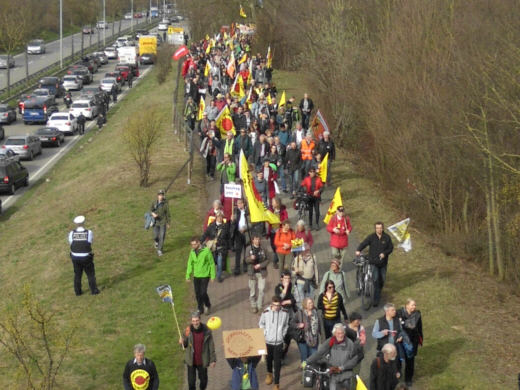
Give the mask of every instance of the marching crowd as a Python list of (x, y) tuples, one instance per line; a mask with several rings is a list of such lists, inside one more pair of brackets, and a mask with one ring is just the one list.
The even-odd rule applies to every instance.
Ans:
[[(198, 310), (191, 314), (191, 323), (179, 340), (185, 352), (189, 390), (203, 389), (208, 387), (208, 368), (216, 364), (216, 354), (211, 330), (201, 320), (201, 316), (212, 314), (212, 303), (208, 291), (209, 282), (236, 283), (233, 277), (247, 272), (251, 315), (259, 315), (258, 326), (263, 329), (267, 349), (265, 360), (267, 371), (265, 384), (279, 390), (282, 370), (293, 339), (299, 351), (304, 385), (311, 366), (328, 368), (328, 389), (355, 389), (367, 341), (367, 333), (360, 312), (347, 311), (352, 289), (347, 283), (344, 261), (352, 226), (343, 206), (337, 207), (325, 227), (330, 237), (330, 269), (320, 276), (312, 231), (321, 229), (320, 205), (322, 192), (331, 181), (330, 165), (335, 161), (335, 145), (329, 133), (316, 131), (310, 120), (316, 106), (306, 93), (297, 104), (295, 96), (285, 100), (285, 91), (281, 98), (272, 80), (272, 56), (252, 55), (251, 36), (242, 34), (237, 30), (193, 43), (182, 68), (185, 85), (185, 102), (184, 117), (189, 128), (200, 136), (200, 150), (209, 180), (219, 179), (221, 197), (215, 200), (204, 221), (201, 235), (192, 238), (185, 280), (193, 283)], [(377, 342), (377, 356), (370, 364), (370, 390), (405, 389), (412, 385), (415, 357), (423, 339), (421, 315), (413, 299), (398, 309), (391, 303), (383, 305), (384, 315), (375, 321), (371, 335)], [(376, 222), (374, 231), (356, 249), (357, 256), (367, 247), (375, 285), (374, 306), (378, 306), (393, 245), (381, 222)], [(254, 193), (257, 199), (277, 217), (276, 223), (252, 222), (247, 199), (226, 197), (225, 184), (240, 183), (241, 153), (245, 156), (250, 170), (254, 172)], [(230, 388), (234, 390), (260, 389), (256, 369), (261, 356), (246, 356), (228, 360), (231, 371)], [(161, 222), (155, 226), (154, 243), (160, 256), (170, 217), (164, 192), (160, 191), (151, 208), (152, 217)], [(308, 220), (291, 221), (281, 197), (292, 200), (303, 196), (308, 204)], [(269, 295), (268, 307), (264, 299), (268, 268), (280, 274), (280, 281)], [(144, 346), (136, 345), (135, 359), (127, 365), (145, 367)], [(325, 178), (322, 171), (325, 155), (328, 159)], [(404, 384), (399, 382), (404, 365)]]

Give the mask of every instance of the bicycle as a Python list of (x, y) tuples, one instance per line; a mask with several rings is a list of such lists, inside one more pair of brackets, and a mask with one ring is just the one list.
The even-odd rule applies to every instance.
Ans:
[(310, 196), (307, 194), (303, 192), (298, 192), (296, 195), (296, 199), (294, 203), (294, 207), (297, 212), (297, 220), (305, 220), (305, 216), (308, 215), (310, 207)]
[(356, 273), (356, 285), (358, 296), (361, 295), (362, 301), (362, 306), (364, 310), (368, 310), (371, 306), (373, 302), (374, 292), (375, 287), (372, 272), (372, 268), (369, 263), (368, 259), (362, 255), (357, 257), (352, 261), (357, 268)]
[(329, 379), (330, 371), (328, 368), (324, 371), (322, 371), (309, 365), (308, 364), (305, 368), (303, 380), (304, 387), (309, 388), (313, 388), (317, 390), (329, 390)]

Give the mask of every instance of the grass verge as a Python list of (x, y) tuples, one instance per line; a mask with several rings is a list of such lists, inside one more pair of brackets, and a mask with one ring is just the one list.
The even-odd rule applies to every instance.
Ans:
[[(70, 356), (65, 362), (59, 381), (61, 389), (120, 389), (123, 366), (132, 355), (132, 346), (139, 341), (148, 346), (147, 356), (155, 361), (163, 388), (180, 389), (183, 381), (183, 355), (177, 343), (178, 337), (170, 307), (161, 302), (154, 288), (165, 283), (171, 284), (181, 328), (186, 321), (187, 302), (192, 302), (190, 285), (184, 282), (185, 265), (189, 249), (189, 237), (200, 228), (200, 199), (204, 194), (199, 172), (200, 165), (196, 164), (191, 186), (187, 185), (183, 173), (168, 194), (173, 222), (166, 239), (164, 256), (158, 259), (152, 245), (151, 233), (143, 230), (143, 215), (155, 198), (157, 189), (164, 188), (187, 157), (182, 146), (172, 134), (169, 119), (165, 120), (163, 137), (153, 160), (150, 188), (138, 188), (138, 173), (122, 140), (121, 134), (126, 118), (138, 114), (148, 103), (164, 107), (165, 118), (169, 118), (173, 73), (164, 85), (158, 86), (153, 71), (122, 100), (101, 133), (90, 131), (53, 169), (42, 183), (26, 193), (15, 207), (19, 210), (0, 223), (2, 242), (2, 271), (0, 281), (4, 292), (18, 293), (23, 283), (30, 283), (35, 296), (57, 311), (62, 324), (79, 321), (80, 328)], [(75, 297), (72, 284), (73, 274), (66, 238), (74, 215), (86, 215), (87, 227), (94, 231), (94, 248), (97, 280), (102, 291), (100, 295)], [(9, 376), (6, 388), (25, 388), (21, 377)], [(82, 290), (89, 291), (84, 277)], [(5, 366), (11, 367), (12, 359), (6, 359)]]
[[(430, 241), (429, 236), (413, 224), (413, 215), (408, 215), (405, 210), (398, 210), (389, 200), (392, 195), (383, 193), (374, 182), (363, 176), (355, 163), (355, 157), (340, 148), (332, 170), (334, 186), (341, 186), (344, 205), (351, 218), (355, 236), (361, 239), (371, 232), (375, 221), (383, 221), (387, 226), (409, 216), (412, 220), (411, 230), (413, 250), (407, 254), (396, 248), (390, 259), (386, 284), (383, 293), (383, 300), (402, 306), (409, 296), (417, 301), (418, 309), (422, 311), (425, 342), (416, 359), (416, 372), (413, 387), (424, 390), (455, 389), (516, 389), (520, 354), (517, 347), (520, 343), (520, 299), (506, 286), (488, 276), (479, 265), (446, 255)], [(304, 92), (309, 92), (312, 98), (312, 90), (305, 89), (310, 85), (302, 73), (277, 71), (274, 75), (279, 94), (285, 89), (288, 97), (294, 95), (297, 103)], [(365, 323), (371, 332), (373, 323)], [(362, 365), (370, 365), (366, 358)]]

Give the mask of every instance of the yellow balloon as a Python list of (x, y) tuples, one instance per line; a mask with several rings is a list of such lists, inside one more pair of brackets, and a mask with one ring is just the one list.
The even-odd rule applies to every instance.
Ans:
[(207, 327), (212, 330), (216, 330), (220, 328), (222, 324), (222, 322), (220, 318), (215, 316), (210, 318), (209, 319), (207, 322)]

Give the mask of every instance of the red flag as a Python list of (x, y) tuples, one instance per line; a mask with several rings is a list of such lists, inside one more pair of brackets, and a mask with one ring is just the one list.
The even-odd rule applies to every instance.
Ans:
[(182, 45), (176, 50), (172, 57), (176, 61), (185, 56), (189, 53), (189, 49), (184, 45)]

